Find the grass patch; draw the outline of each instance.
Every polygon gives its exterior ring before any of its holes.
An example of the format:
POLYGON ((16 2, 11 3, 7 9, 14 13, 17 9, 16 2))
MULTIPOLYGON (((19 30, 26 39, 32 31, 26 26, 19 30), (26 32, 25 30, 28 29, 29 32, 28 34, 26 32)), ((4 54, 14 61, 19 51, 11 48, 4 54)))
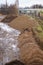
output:
POLYGON ((42 30, 42 29, 40 25, 36 27, 36 30, 38 33, 43 31, 42 30))
POLYGON ((40 18, 35 18, 35 19, 39 24, 42 28, 43 30, 43 20, 39 19, 40 18))
POLYGON ((43 38, 43 32, 39 32, 41 33, 38 33, 39 38, 43 38))
POLYGON ((41 11, 39 12, 43 14, 43 11, 41 11))
POLYGON ((43 38, 43 31, 41 26, 40 25, 36 27, 36 29, 38 37, 42 38, 41 37, 43 38))

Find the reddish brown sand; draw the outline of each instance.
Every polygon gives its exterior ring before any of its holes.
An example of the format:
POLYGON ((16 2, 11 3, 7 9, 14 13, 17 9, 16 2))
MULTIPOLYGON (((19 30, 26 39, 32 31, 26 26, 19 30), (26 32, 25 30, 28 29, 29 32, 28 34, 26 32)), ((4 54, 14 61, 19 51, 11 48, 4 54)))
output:
POLYGON ((24 31, 19 37, 19 45, 18 45, 20 49, 21 55, 21 60, 27 64, 25 65, 43 65, 43 52, 37 44, 37 43, 34 38, 32 34, 32 32, 24 31))
POLYGON ((30 28, 34 27, 38 25, 37 21, 36 21, 27 15, 23 15, 19 16, 8 24, 13 28, 17 29, 21 31, 25 29, 26 28, 30 28))
POLYGON ((27 28, 31 31, 25 31, 21 33, 21 36, 20 34, 18 41, 19 39, 19 43, 18 46, 20 49, 21 57, 20 55, 21 60, 27 64, 28 65, 43 65, 43 52, 37 44, 37 43, 34 38, 31 30, 32 28, 38 26, 39 25, 37 21, 36 21, 32 18, 27 15, 23 15, 19 16, 10 23, 9 24, 11 27, 17 29, 21 31, 25 30, 27 28))

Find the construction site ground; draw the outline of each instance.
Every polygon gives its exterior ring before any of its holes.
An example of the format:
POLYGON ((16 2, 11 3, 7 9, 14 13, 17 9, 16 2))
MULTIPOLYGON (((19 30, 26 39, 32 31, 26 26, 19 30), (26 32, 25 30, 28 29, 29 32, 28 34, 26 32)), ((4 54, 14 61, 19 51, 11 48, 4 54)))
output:
MULTIPOLYGON (((43 35, 43 31, 41 26, 38 21, 34 20, 36 19, 32 17, 27 15, 23 15, 19 16, 15 18, 12 19, 12 21, 8 22, 4 22, 7 23, 8 23, 9 26, 20 31, 21 33, 18 38, 19 43, 18 46, 20 49, 20 54, 21 52, 20 56, 21 62, 22 60, 25 64, 30 65, 43 65, 43 51, 41 47, 42 46, 43 48, 43 42, 42 40, 42 42, 39 41, 40 39, 38 35, 39 33, 41 36, 41 32, 42 34, 41 39, 43 40, 43 35), (41 29, 40 30, 40 28, 41 28, 41 29), (40 43, 39 44, 39 42, 40 42, 40 43)), ((8 18, 10 19, 12 18, 8 18)), ((2 22, 3 22, 3 21, 2 20, 2 22)))

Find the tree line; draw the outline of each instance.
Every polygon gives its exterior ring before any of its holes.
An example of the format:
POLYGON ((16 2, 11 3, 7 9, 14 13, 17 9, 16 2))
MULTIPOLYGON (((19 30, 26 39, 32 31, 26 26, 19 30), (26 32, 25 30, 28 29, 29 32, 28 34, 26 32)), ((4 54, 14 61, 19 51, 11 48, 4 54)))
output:
POLYGON ((17 14, 18 10, 19 9, 15 6, 17 5, 13 5, 7 6, 9 5, 2 4, 0 7, 0 13, 3 14, 17 14))

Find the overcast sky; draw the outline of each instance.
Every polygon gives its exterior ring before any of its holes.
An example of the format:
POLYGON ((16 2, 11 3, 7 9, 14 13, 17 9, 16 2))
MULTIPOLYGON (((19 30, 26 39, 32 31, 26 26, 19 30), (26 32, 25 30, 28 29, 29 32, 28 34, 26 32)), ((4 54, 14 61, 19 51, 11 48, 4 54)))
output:
MULTIPOLYGON (((26 7, 31 6, 35 4, 39 4, 43 5, 43 0, 19 0, 19 7, 26 7)), ((15 0, 7 0, 8 3, 9 4, 14 4, 15 2, 15 0)), ((6 0, 0 0, 0 4, 3 4, 4 3, 5 5, 6 1, 6 0)))

